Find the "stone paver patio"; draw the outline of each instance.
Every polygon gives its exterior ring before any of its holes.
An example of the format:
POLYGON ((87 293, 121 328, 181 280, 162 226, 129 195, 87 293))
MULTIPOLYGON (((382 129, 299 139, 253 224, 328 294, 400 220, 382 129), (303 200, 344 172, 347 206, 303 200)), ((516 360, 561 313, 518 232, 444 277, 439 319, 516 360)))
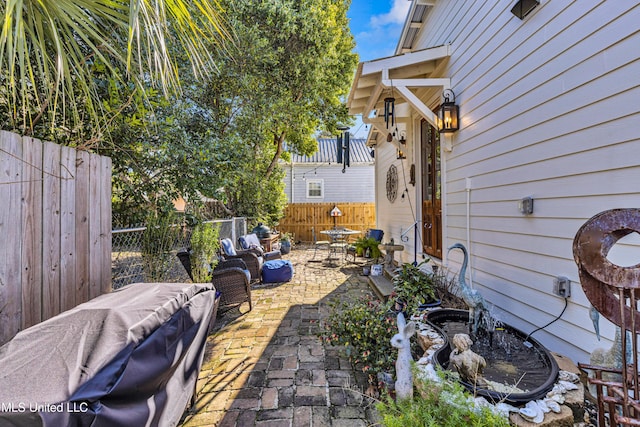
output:
POLYGON ((300 247, 283 257, 292 261, 296 273, 290 283, 254 286, 252 293, 253 310, 248 313, 248 304, 218 314, 215 332, 209 336, 199 381, 196 407, 184 415, 182 426, 334 426, 355 427, 375 424, 375 411, 370 400, 361 393, 367 387, 365 375, 353 371, 348 361, 340 357, 337 349, 324 345, 317 336, 320 319, 329 313, 329 302, 334 299, 356 298, 371 293, 361 267, 352 263, 339 266, 307 261, 313 257, 313 248, 300 247))

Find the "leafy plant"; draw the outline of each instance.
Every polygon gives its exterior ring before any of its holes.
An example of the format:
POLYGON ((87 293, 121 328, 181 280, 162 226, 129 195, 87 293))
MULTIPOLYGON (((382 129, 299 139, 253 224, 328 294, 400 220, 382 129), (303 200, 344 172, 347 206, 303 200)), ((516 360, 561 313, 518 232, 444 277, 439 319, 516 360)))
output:
POLYGON ((465 426, 488 427, 505 427, 510 425, 508 419, 486 407, 478 407, 473 404, 473 398, 459 383, 445 379, 438 383, 418 377, 413 381, 419 394, 413 399, 408 399, 397 401, 388 396, 375 406, 382 418, 382 424, 387 427, 452 427, 465 426))
POLYGON ((359 237, 354 243, 355 248, 357 253, 366 254, 368 248, 370 254, 370 258, 377 259, 382 255, 380 250, 377 246, 381 243, 373 237, 359 237))
POLYGON ((333 302, 330 314, 325 322, 324 327, 320 335, 325 342, 337 346, 343 346, 345 355, 353 365, 369 375, 369 383, 375 384, 378 373, 393 372, 396 352, 391 346, 390 339, 397 331, 395 314, 391 309, 392 301, 382 302, 369 296, 352 302, 346 301, 333 302))
POLYGON ((173 211, 160 211, 149 214, 146 219, 146 228, 142 236, 141 251, 146 282, 162 282, 167 281, 171 268, 175 260, 172 251, 180 230, 175 224, 175 215, 173 211))
POLYGON ((406 263, 396 270, 393 281, 395 297, 401 300, 407 304, 406 309, 407 313, 413 313, 420 304, 426 303, 435 299, 435 292, 436 286, 433 275, 422 270, 421 267, 428 261, 424 261, 417 265, 406 263))
POLYGON ((219 228, 212 223, 199 223, 194 228, 190 239, 191 247, 190 255, 193 280, 197 283, 205 283, 210 281, 211 277, 211 273, 217 263, 216 254, 219 248, 219 228))
POLYGON ((280 235, 280 240, 283 242, 289 242, 293 243, 294 239, 294 234, 292 233, 286 232, 282 232, 280 235))

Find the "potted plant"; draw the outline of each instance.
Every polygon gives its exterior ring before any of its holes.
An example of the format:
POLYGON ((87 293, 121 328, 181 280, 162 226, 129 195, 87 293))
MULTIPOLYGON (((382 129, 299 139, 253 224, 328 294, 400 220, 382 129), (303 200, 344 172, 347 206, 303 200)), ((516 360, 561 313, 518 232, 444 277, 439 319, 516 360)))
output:
POLYGON ((219 230, 217 226, 212 223, 198 223, 194 228, 190 240, 190 257, 192 277, 195 283, 205 283, 211 281, 211 274, 218 261, 216 257, 219 247, 219 230))
POLYGON ((364 256, 376 260, 382 255, 380 250, 377 246, 381 243, 373 237, 359 237, 354 243, 356 250, 356 254, 360 256, 364 256))
POLYGON ((293 240, 294 238, 292 233, 284 232, 280 234, 280 244, 281 242, 280 252, 283 254, 288 254, 290 251, 293 245, 293 240))
POLYGON ((437 305, 438 303, 435 293, 436 285, 433 275, 422 270, 421 266, 429 261, 424 261, 417 265, 406 263, 397 269, 393 278, 394 291, 397 302, 399 306, 405 308, 402 310, 410 314, 417 310, 420 305, 424 304, 437 305))

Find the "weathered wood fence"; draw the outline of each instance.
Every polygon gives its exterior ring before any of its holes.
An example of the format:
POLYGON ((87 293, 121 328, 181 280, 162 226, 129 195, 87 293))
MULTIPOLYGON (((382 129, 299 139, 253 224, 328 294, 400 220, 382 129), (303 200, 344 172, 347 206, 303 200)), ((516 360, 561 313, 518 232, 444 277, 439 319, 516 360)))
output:
POLYGON ((369 228, 375 228, 376 224, 375 209, 375 203, 297 203, 295 204, 289 204, 285 210, 285 215, 279 224, 279 231, 294 233, 296 240, 307 242, 313 241, 313 231, 315 231, 316 240, 327 237, 318 233, 322 230, 328 229, 334 227, 334 218, 330 216, 331 210, 337 205, 343 215, 335 218, 335 223, 339 226, 363 231, 369 228))
POLYGON ((11 339, 18 331, 38 323, 112 289, 111 287, 111 159, 11 133, 0 131, 0 196, 3 206, 0 210, 0 234, 2 241, 0 248, 0 345, 11 339))

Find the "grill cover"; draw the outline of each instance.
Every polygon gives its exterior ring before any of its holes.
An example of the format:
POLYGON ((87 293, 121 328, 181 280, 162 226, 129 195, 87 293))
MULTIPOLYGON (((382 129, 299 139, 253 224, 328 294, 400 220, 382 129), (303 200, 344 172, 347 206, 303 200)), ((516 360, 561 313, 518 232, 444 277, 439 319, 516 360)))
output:
POLYGON ((173 426, 177 425, 193 393, 203 358, 208 326, 215 300, 215 290, 211 284, 140 283, 130 285, 91 300, 46 321, 22 331, 0 348, 0 425, 21 426, 173 426))

